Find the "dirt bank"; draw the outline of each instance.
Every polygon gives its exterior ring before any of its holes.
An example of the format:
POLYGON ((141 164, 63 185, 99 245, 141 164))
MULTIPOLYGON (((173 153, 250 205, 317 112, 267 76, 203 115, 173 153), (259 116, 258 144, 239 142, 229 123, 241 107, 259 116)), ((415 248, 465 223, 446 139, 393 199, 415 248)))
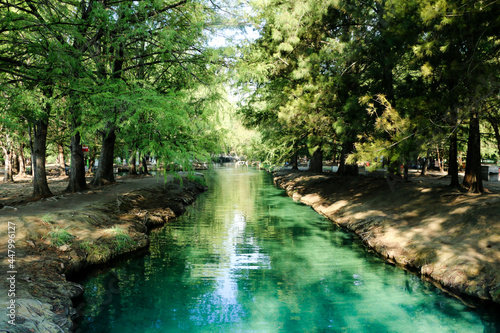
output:
POLYGON ((468 194, 448 187, 449 179, 441 175, 413 177, 411 182, 396 181, 389 183, 385 178, 371 176, 343 177, 330 174, 312 174, 304 172, 281 171, 274 174, 274 180, 277 185, 286 190, 289 196, 308 205, 340 226, 357 234, 369 247, 389 261, 419 274, 468 302, 480 300, 500 304, 500 197, 498 184, 485 183, 488 193, 481 195, 468 194))
POLYGON ((30 187, 26 179, 13 184, 0 184, 2 196, 0 202, 4 207, 0 211, 0 277, 0 332, 69 332, 76 314, 71 299, 82 294, 83 290, 81 286, 66 279, 66 275, 82 272, 91 265, 106 263, 117 256, 144 248, 149 244, 148 232, 152 227, 160 226, 184 212, 185 206, 191 204, 197 195, 206 189, 199 183, 183 179, 182 183, 176 178, 166 182, 161 178, 151 177, 120 178, 116 183, 98 188, 93 188, 84 193, 64 194, 63 189, 67 183, 63 177, 54 179, 49 183, 55 196, 42 201, 30 202, 29 195, 30 187), (14 299, 15 311, 9 310, 14 299))

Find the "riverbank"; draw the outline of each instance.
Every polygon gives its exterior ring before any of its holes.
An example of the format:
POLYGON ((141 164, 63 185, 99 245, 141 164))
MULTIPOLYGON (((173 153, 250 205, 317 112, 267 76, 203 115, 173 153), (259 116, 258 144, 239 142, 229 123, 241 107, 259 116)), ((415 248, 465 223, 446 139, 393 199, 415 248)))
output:
POLYGON ((294 199, 308 205, 341 227, 358 235, 368 247, 390 262, 416 273, 470 304, 478 304, 478 300, 493 304, 500 304, 500 203, 499 185, 492 183, 485 183, 488 193, 480 195, 464 193, 448 187, 449 179, 442 175, 414 176, 410 182, 398 181, 388 181, 384 178, 372 176, 344 177, 331 174, 313 174, 305 172, 293 172, 289 170, 274 173, 274 183, 286 190, 287 194, 294 199))
POLYGON ((79 193, 67 194, 62 191, 66 183, 64 177, 54 179, 49 184, 55 196, 44 200, 31 202, 26 192, 30 191, 29 180, 2 185, 2 199, 0 203, 4 206, 0 211, 0 252, 2 256, 0 263, 0 291, 0 332, 22 333, 27 332, 70 332, 77 310, 73 308, 72 300, 83 292, 82 286, 67 280, 66 275, 76 276, 90 266, 105 263, 119 256, 148 247, 148 230, 160 226, 183 213, 186 205, 190 205, 198 194, 207 189, 200 182, 170 178, 165 182, 163 178, 150 176, 146 177, 119 177, 116 183, 79 193))

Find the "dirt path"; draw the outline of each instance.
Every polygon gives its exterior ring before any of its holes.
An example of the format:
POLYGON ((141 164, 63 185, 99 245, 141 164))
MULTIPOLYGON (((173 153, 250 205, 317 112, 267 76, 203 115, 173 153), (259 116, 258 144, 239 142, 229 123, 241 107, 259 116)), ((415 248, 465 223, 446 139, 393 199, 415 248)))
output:
POLYGON ((414 177, 411 182, 396 181, 390 184, 384 178, 371 176, 347 177, 324 174, 311 174, 303 172, 292 173, 286 171, 275 173, 275 182, 287 191, 288 195, 310 206, 340 226, 357 234, 371 248, 387 260, 405 268, 416 272, 466 301, 473 301, 478 299, 500 303, 500 183, 485 183, 488 193, 481 195, 463 193, 448 187, 449 179, 439 174, 422 177, 414 177))
MULTIPOLYGON (((49 180, 50 186, 54 196, 49 198, 31 202, 29 195, 31 188, 29 180, 25 179, 16 183, 2 183, 0 193, 2 194, 0 202, 4 205, 0 211, 0 253, 7 253, 8 239, 8 224, 15 225, 16 255, 18 261, 25 257, 25 251, 44 238, 52 230, 56 228, 68 230, 79 227, 81 220, 64 218, 69 215, 73 216, 87 212, 94 214, 92 206, 113 200, 130 192, 150 187, 164 183, 164 179, 154 176, 147 177, 119 177, 115 183, 97 188, 92 188, 82 193, 64 193, 67 183, 67 177, 55 177, 49 180)), ((7 257, 2 256, 0 267, 5 267, 8 263, 7 257)))
POLYGON ((77 312, 70 300, 84 291, 80 286, 66 279, 66 274, 80 272, 87 266, 106 262, 119 255, 145 247, 149 244, 148 230, 152 227, 161 225, 183 213, 185 205, 191 204, 197 194, 205 189, 199 183, 169 178, 166 182, 162 177, 149 176, 145 177, 118 177, 116 183, 88 190, 82 193, 64 193, 67 177, 51 177, 48 182, 54 197, 36 201, 30 200, 31 186, 28 178, 12 183, 0 183, 0 245, 0 309, 0 332, 69 332, 77 312), (8 309, 13 302, 15 307, 8 309))

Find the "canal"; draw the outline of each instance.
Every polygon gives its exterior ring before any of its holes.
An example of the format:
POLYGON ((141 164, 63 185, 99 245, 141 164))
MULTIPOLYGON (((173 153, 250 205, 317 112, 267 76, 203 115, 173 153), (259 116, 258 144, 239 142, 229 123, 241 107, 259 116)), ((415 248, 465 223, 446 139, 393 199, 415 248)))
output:
POLYGON ((271 176, 265 172, 247 168, 225 167, 204 172, 210 189, 200 196, 182 217, 153 232, 150 250, 146 256, 127 260, 107 270, 89 277, 84 281, 85 295, 78 307, 82 314, 77 332, 381 332, 496 332, 498 318, 468 307, 416 276, 385 263, 364 247, 358 239, 338 228, 308 207, 294 202, 273 185, 271 176))

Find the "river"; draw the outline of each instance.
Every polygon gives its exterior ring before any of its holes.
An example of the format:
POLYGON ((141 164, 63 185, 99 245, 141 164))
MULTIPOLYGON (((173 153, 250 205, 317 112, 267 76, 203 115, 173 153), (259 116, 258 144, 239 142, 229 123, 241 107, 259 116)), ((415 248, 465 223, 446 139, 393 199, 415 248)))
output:
POLYGON ((84 282, 85 292, 83 300, 77 305, 82 313, 77 332, 322 332, 495 332, 500 325, 496 317, 470 308, 414 275, 385 263, 366 249, 358 239, 338 228, 308 207, 294 202, 273 185, 271 176, 265 172, 247 168, 224 167, 204 172, 210 190, 200 196, 184 215, 151 234, 152 243, 147 255, 126 260, 111 268, 88 277, 84 282))

